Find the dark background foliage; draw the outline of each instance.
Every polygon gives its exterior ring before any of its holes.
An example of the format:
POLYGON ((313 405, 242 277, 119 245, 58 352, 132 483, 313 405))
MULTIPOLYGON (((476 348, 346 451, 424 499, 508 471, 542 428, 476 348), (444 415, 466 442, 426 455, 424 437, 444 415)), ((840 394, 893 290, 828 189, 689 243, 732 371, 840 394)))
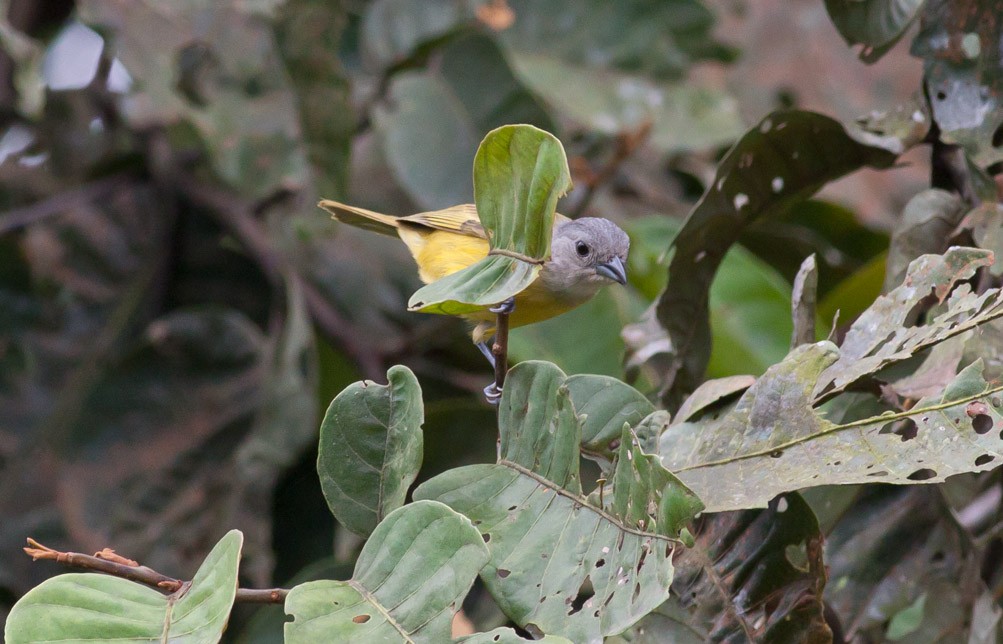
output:
MULTIPOLYGON (((406 300, 419 285, 411 260, 399 242, 334 224, 314 204, 325 196, 387 213, 406 214, 472 200, 472 157, 484 133, 502 124, 525 121, 558 134, 568 152, 575 187, 558 208, 566 214, 612 217, 632 235, 629 287, 610 290, 568 316, 513 333, 513 358, 553 360, 568 373, 625 374, 623 327, 638 320, 666 286, 667 249, 686 215, 714 180, 717 165, 742 133, 778 108, 811 109, 848 123, 863 115, 871 129, 907 142, 893 169, 855 171, 749 225, 723 260, 709 293, 710 329, 706 376, 759 375, 789 349, 791 284, 804 257, 818 255, 819 337, 866 308, 885 284, 885 264, 944 248, 910 247, 903 258, 886 254, 892 229, 911 196, 943 177, 903 124, 923 107, 924 60, 936 118, 950 119, 954 94, 938 100, 938 83, 1000 67, 959 72, 935 52, 937 21, 913 29, 915 44, 890 49, 877 65, 865 66, 843 39, 856 23, 820 1, 657 0, 528 2, 285 0, 166 3, 149 0, 6 0, 0 24, 0 614, 57 568, 17 555, 27 535, 57 548, 90 551, 109 546, 162 572, 189 577, 210 547, 231 527, 245 532, 242 584, 268 587, 320 576, 346 578, 359 542, 330 518, 315 473, 317 430, 322 411, 337 392, 360 377, 384 381, 387 366, 404 363, 419 376, 426 400, 425 457, 419 481, 457 465, 494 460, 495 416, 480 397, 491 376, 457 320, 406 313, 406 300)), ((980 590, 949 583, 999 560, 995 521, 956 525, 930 507, 927 488, 808 496, 829 539, 830 601, 850 625, 877 638, 919 595, 914 588, 954 588, 959 605, 974 606, 980 590), (897 560, 853 546, 857 531, 876 533, 868 548, 911 534, 897 560), (856 589, 881 589, 888 601, 863 604, 856 589)), ((268 642, 282 623, 281 608, 239 608, 227 637, 268 642)), ((973 164, 999 171, 999 132, 956 129, 952 142, 968 145, 973 164)), ((954 484, 939 501, 960 511, 988 493, 982 479, 954 484)), ((477 586, 466 612, 484 630, 505 620, 477 586)), ((626 369, 652 397, 666 390, 657 367, 637 362, 626 369)), ((995 190, 987 174, 982 185, 947 184, 957 192, 995 190)), ((734 515, 706 529, 756 522, 754 515, 734 515)), ((983 576, 998 600, 1001 579, 993 572, 983 576)))

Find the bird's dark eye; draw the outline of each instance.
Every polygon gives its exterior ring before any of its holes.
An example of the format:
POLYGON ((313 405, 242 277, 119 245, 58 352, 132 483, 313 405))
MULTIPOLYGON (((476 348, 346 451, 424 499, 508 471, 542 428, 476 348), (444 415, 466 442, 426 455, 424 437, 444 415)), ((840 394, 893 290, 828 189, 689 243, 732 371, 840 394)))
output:
POLYGON ((576 244, 576 251, 579 256, 584 257, 588 255, 590 251, 589 246, 585 243, 579 240, 576 244))

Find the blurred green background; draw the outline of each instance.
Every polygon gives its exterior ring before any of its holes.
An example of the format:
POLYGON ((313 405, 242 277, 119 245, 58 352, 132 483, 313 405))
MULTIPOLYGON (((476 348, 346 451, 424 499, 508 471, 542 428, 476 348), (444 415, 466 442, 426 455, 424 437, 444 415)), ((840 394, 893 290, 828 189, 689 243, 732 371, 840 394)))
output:
MULTIPOLYGON (((320 493, 315 471, 317 425, 325 407, 342 387, 360 378, 383 380, 388 365, 405 363, 420 377, 426 403, 424 479, 452 466, 494 460, 494 417, 479 395, 492 376, 458 320, 406 313, 406 299, 419 285, 411 259, 400 242, 336 224, 314 205, 323 196, 398 216, 470 201, 473 152, 485 132, 504 123, 528 122, 558 134, 568 151, 575 187, 558 208, 564 214, 606 216, 631 233, 630 281, 565 317, 513 332, 513 357, 549 359, 568 371, 624 375, 622 326, 636 321, 665 285, 668 245, 732 141, 768 112, 784 106, 811 109, 845 120, 905 101, 920 84, 922 62, 900 47, 869 68, 842 41, 818 0, 574 0, 424 0, 185 0, 0 0, 0 620, 19 595, 60 569, 17 554, 28 535, 52 547, 88 552, 108 546, 168 575, 189 577, 213 543, 232 527, 246 535, 242 584, 265 587, 349 572, 356 538, 337 529, 320 493)), ((924 153, 909 152, 891 172, 862 171, 827 187, 817 198, 752 227, 725 261, 710 296, 714 346, 708 375, 758 374, 785 355, 790 339, 790 283, 803 257, 819 254, 822 333, 837 308, 860 311, 881 288, 887 232, 907 199, 929 182, 924 153)), ((271 641, 282 622, 281 610, 239 607, 227 636, 244 641, 271 641)), ((487 629, 500 615, 475 603, 470 617, 487 629)))

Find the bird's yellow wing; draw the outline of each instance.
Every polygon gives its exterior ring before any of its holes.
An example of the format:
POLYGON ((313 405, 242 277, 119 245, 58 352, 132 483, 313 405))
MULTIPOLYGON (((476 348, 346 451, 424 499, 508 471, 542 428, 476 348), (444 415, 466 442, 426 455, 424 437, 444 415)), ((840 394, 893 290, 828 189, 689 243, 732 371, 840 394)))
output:
POLYGON ((426 228, 484 239, 487 239, 487 235, 479 220, 475 205, 471 204, 462 204, 441 210, 419 213, 397 219, 398 223, 409 227, 426 228))

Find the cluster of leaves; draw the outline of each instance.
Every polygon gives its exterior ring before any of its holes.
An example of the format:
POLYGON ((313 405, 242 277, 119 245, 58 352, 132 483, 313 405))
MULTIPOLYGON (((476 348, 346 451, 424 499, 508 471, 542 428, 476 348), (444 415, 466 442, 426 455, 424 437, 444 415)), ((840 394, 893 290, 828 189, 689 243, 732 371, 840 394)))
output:
MULTIPOLYGON (((480 631, 463 641, 520 641, 512 626, 550 641, 824 641, 830 638, 993 641, 1001 634, 999 485, 992 471, 1003 457, 1000 253, 1003 209, 991 177, 1003 163, 999 2, 826 1, 835 28, 873 64, 918 23, 911 51, 925 60, 925 85, 912 102, 849 125, 802 109, 773 112, 745 131, 734 99, 721 88, 684 82, 695 63, 730 64, 736 52, 713 39, 714 15, 700 2, 377 0, 363 7, 328 1, 158 3, 80 0, 70 26, 63 3, 1 2, 0 277, 0 541, 9 552, 27 534, 60 544, 114 545, 158 569, 194 573, 190 587, 170 597, 121 579, 63 576, 38 584, 45 571, 13 558, 0 563, 1 599, 24 597, 8 617, 8 642, 103 637, 220 639, 227 622, 245 640, 344 641, 449 641, 459 608, 480 631), (663 213, 622 221, 632 236, 631 289, 602 295, 572 314, 513 334, 515 358, 497 416, 470 400, 482 385, 460 334, 441 334, 442 319, 403 314, 417 281, 401 248, 356 231, 336 230, 312 211, 318 195, 344 197, 396 214, 472 201, 473 176, 505 165, 474 153, 485 132, 513 121, 533 124, 565 140, 577 186, 558 207, 564 212, 663 213), (840 208, 811 198, 821 187, 862 168, 886 168, 920 142, 932 149, 932 186, 908 203, 888 243, 840 208), (292 586, 283 611, 230 615, 238 581, 292 586), (70 89, 54 86, 62 42, 93 52, 93 77, 70 89), (317 405, 360 376, 376 379, 394 362, 386 385, 352 384, 330 403, 316 454, 317 405), (637 390, 620 380, 623 347, 637 390), (663 216, 689 210, 685 225, 663 216)), ((560 166, 535 209, 551 210, 568 177, 560 166)), ((449 307, 458 286, 439 284, 421 303, 449 307)), ((545 255, 548 235, 540 234, 532 254, 545 255)), ((517 291, 532 269, 504 287, 517 291)))

